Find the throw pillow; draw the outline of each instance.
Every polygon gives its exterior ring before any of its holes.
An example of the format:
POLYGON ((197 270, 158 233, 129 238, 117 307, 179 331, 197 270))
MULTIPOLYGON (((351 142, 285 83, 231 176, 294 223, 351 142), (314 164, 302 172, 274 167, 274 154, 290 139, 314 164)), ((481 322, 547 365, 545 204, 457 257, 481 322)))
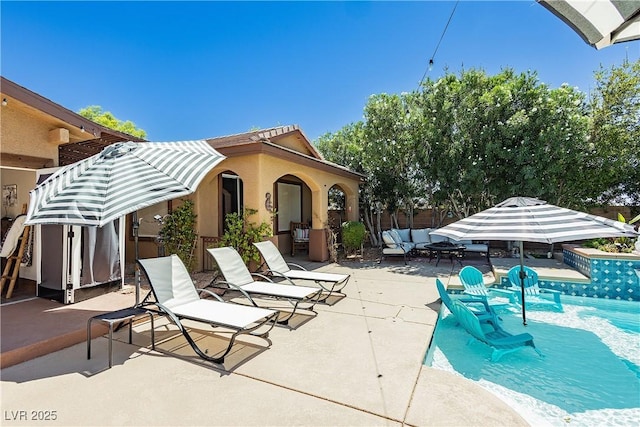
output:
POLYGON ((382 238, 385 244, 390 248, 395 249, 397 246, 394 240, 391 235, 388 231, 383 231, 382 236, 382 238))

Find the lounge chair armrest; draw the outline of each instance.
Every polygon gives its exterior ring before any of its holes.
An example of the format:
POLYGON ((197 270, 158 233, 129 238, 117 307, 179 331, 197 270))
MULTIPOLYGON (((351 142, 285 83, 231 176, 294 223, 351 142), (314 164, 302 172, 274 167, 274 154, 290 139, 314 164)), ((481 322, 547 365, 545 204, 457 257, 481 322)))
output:
POLYGON ((273 276, 276 276, 280 278, 288 279, 290 280, 286 275, 278 271, 272 270, 268 270, 267 273, 273 276))
POLYGON ((307 271, 305 270, 307 269, 302 266, 298 264, 294 263, 288 263, 286 264, 290 267, 292 266, 298 268, 299 270, 303 270, 307 271))
MULTIPOLYGON (((271 283, 275 282, 268 277, 267 276, 260 273, 251 273, 252 276, 255 276, 263 279, 271 283)), ((273 276, 274 273, 279 277, 286 279, 287 282, 291 285, 296 285, 291 279, 283 275, 278 272, 271 272, 273 276)))
POLYGON ((250 301, 253 306, 258 307, 258 306, 255 302, 246 291, 239 286, 233 283, 222 280, 216 282, 216 284, 224 284, 237 291, 238 291, 250 301))
POLYGON ((212 296, 216 299, 221 302, 224 302, 224 300, 218 295, 216 293, 204 288, 196 288, 197 292, 200 293, 205 293, 211 296, 212 296))
POLYGON ((255 272, 252 272, 251 275, 252 276, 258 277, 266 281, 273 283, 273 282, 270 278, 263 274, 255 272))

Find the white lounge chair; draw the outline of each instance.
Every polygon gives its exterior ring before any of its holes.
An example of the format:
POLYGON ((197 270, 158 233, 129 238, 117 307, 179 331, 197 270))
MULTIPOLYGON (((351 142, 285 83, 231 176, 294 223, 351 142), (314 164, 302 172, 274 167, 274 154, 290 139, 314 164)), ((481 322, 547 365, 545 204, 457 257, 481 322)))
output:
POLYGON ((272 241, 268 240, 262 242, 254 243, 260 252, 267 266, 267 274, 275 277, 279 277, 291 280, 302 280, 313 281, 324 290, 328 294, 319 301, 324 303, 330 296, 335 295, 346 296, 341 291, 348 282, 350 275, 344 274, 328 273, 309 271, 297 264, 289 263, 288 264, 272 241), (297 268, 292 270, 291 266, 297 268))
POLYGON ((202 358, 215 363, 222 364, 234 343, 237 336, 241 334, 249 334, 267 339, 269 332, 277 322, 278 311, 237 304, 224 301, 214 293, 203 289, 197 289, 180 258, 176 255, 164 257, 137 260, 149 281, 152 291, 140 305, 158 314, 166 316, 177 326, 195 352, 202 358), (211 356, 199 348, 182 323, 184 319, 205 323, 215 327, 220 327, 234 331, 225 352, 217 357, 211 356), (199 292, 205 292, 217 300, 200 299, 199 292), (156 301, 149 301, 151 293, 156 301))
POLYGON ((251 273, 248 269, 239 253, 233 247, 208 248, 207 250, 217 263, 219 269, 225 280, 217 280, 209 286, 222 284, 239 291, 249 297, 250 293, 264 297, 287 300, 293 305, 293 309, 285 318, 278 320, 279 324, 287 324, 296 311, 300 303, 305 302, 311 304, 303 309, 312 311, 322 294, 321 289, 311 287, 299 286, 289 280, 289 284, 275 283, 267 277, 258 273, 251 273), (264 281, 256 281, 253 277, 259 277, 264 281))

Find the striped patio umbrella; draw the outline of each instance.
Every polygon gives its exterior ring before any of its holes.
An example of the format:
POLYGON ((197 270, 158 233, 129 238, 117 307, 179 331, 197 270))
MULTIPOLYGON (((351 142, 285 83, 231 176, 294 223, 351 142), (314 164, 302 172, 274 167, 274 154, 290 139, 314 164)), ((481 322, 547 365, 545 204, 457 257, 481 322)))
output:
POLYGON ((640 0, 536 0, 543 6, 563 21, 579 34, 585 42, 597 49, 603 48, 616 43, 640 39, 640 0))
MULTIPOLYGON (((433 231, 432 233, 448 237, 453 240, 475 240, 518 241, 520 254, 522 298, 524 303, 524 264, 523 241, 546 243, 552 243, 606 237, 637 237, 638 233, 633 226, 610 219, 552 205, 539 199, 523 197, 512 197, 493 207, 433 231)), ((523 322, 526 326, 526 316, 523 302, 523 322)))
POLYGON ((147 142, 143 143, 127 142, 116 143, 106 148, 99 154, 60 169, 31 191, 26 224, 64 224, 100 227, 116 219, 145 207, 193 193, 204 176, 225 158, 205 141, 183 141, 179 142, 147 142))
MULTIPOLYGON (((58 170, 30 192, 30 203, 25 224, 60 224, 101 227, 114 220, 130 213, 134 216, 135 256, 138 260, 138 243, 136 210, 193 193, 205 175, 225 158, 204 140, 172 142, 122 142, 111 145, 98 154, 58 170)), ((140 296, 139 270, 136 264, 136 305, 140 296)))

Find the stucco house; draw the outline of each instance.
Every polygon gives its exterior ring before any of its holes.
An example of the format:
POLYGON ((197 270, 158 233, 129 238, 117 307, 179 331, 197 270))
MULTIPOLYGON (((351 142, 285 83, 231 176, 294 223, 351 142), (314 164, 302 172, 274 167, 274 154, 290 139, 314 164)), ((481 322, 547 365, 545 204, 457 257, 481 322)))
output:
MULTIPOLYGON (((267 222, 272 224, 275 240, 282 253, 290 252, 292 242, 290 222, 303 222, 309 225, 309 243, 308 258, 314 261, 324 261, 328 259, 328 252, 325 229, 329 224, 329 190, 336 187, 344 194, 345 220, 359 220, 358 188, 364 177, 339 165, 326 161, 311 143, 298 126, 290 125, 207 139, 214 148, 227 158, 210 172, 190 198, 195 202, 199 235, 203 239, 196 254, 198 268, 203 269, 208 260, 204 250, 206 243, 224 234, 224 220, 226 214, 248 208, 259 211, 250 220, 256 223, 267 222)), ((140 251, 141 257, 154 256, 157 249, 153 237, 158 231, 145 232, 146 228, 154 230, 145 219, 168 213, 171 208, 171 203, 167 206, 154 206, 141 211, 141 236, 140 251)))
MULTIPOLYGON (((198 249, 194 253, 197 269, 203 269, 207 260, 203 249, 208 241, 214 240, 224 233, 224 214, 249 208, 258 210, 252 221, 258 223, 265 221, 273 223, 274 239, 283 253, 291 249, 290 222, 305 222, 310 227, 308 256, 311 260, 322 261, 329 259, 324 228, 328 225, 329 189, 338 187, 344 195, 344 220, 358 220, 358 188, 363 176, 324 159, 297 125, 251 131, 244 133, 207 139, 210 145, 227 157, 203 179, 196 192, 189 197, 193 200, 197 216, 198 249)), ((135 137, 103 127, 1 76, 0 96, 3 102, 0 112, 0 174, 2 185, 16 185, 18 197, 11 206, 2 206, 2 218, 15 218, 29 201, 29 191, 35 187, 40 176, 49 174, 57 167, 73 163, 97 153, 110 144, 125 140, 142 141, 135 137)), ((156 219, 170 213, 178 200, 152 206, 139 211, 140 257, 153 257, 158 255, 157 235, 161 225, 156 219)), ((133 226, 129 215, 120 225, 124 239, 123 262, 131 264, 134 260, 133 226)), ((36 293, 42 289, 36 266, 42 261, 34 258, 31 266, 20 268, 20 278, 37 282, 36 293)), ((47 247, 48 253, 65 251, 62 244, 47 247)), ((83 299, 78 294, 64 302, 83 299)))

